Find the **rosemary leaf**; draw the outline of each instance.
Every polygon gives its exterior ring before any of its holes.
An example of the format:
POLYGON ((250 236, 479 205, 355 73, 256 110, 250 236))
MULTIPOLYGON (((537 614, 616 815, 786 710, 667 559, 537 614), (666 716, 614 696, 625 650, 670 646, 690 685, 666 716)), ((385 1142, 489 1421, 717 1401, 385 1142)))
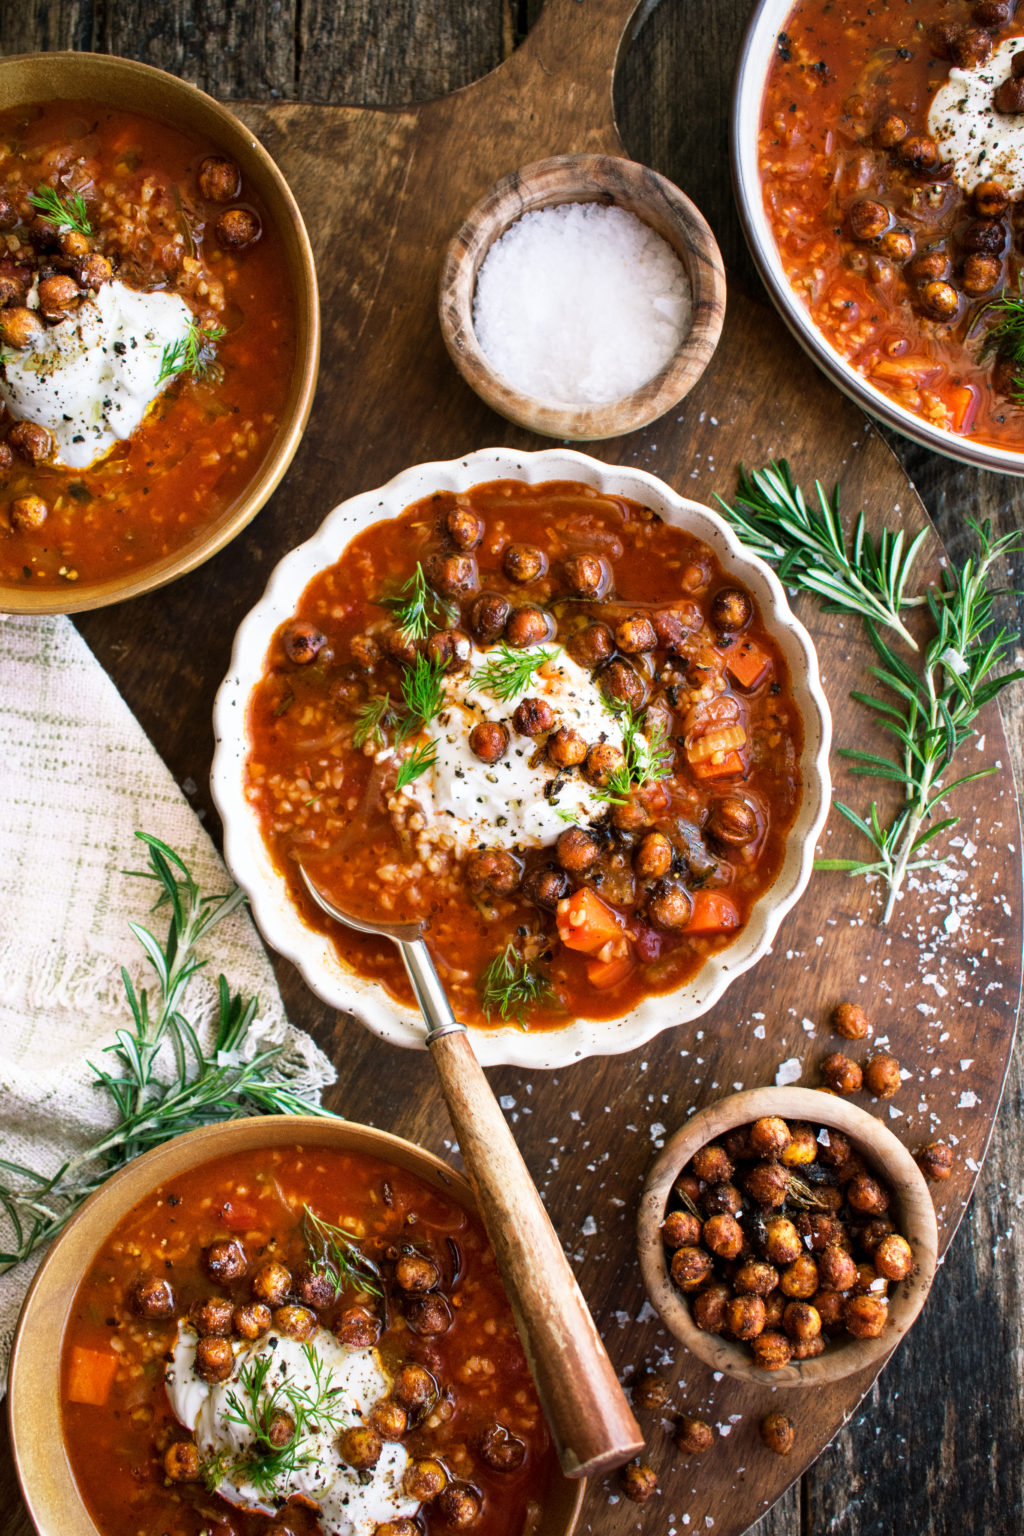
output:
POLYGON ((520 1026, 525 1028, 525 1016, 532 1006, 551 997, 553 990, 549 979, 533 967, 519 952, 511 940, 503 952, 495 956, 481 978, 482 1007, 490 1020, 496 1012, 504 1022, 514 1015, 520 1026))

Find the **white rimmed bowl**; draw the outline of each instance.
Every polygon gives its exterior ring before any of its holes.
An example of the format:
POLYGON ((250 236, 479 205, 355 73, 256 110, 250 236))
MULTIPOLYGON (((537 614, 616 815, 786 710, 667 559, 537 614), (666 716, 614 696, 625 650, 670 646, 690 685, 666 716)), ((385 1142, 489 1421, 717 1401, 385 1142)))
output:
POLYGON ((308 582, 339 559, 348 541, 372 523, 398 514, 413 502, 440 489, 458 493, 490 480, 511 479, 533 484, 560 479, 581 482, 603 493, 630 497, 709 544, 724 567, 750 589, 787 662, 804 731, 801 801, 779 876, 756 903, 748 923, 730 947, 710 957, 698 973, 676 990, 646 998, 618 1020, 576 1020, 560 1029, 525 1032, 512 1025, 474 1030, 474 1045, 482 1064, 558 1068, 588 1056, 620 1053, 639 1047, 665 1028, 694 1019, 715 1004, 731 981, 761 959, 810 878, 816 842, 828 814, 831 721, 810 636, 792 614, 779 580, 765 564, 745 550, 720 516, 642 470, 608 465, 566 448, 525 454, 494 447, 458 459, 410 467, 381 488, 355 496, 332 510, 313 538, 287 555, 274 570, 264 596, 238 628, 229 672, 215 700, 212 792, 224 824, 225 858, 235 878, 249 895, 254 916, 268 943, 296 965, 313 991, 332 1006, 353 1013, 378 1036, 400 1046, 423 1048, 424 1032, 421 1016, 345 966, 326 936, 306 926, 260 834, 258 819, 243 790, 248 745, 248 700, 260 679, 274 632, 293 612, 308 582))
POLYGON ((1024 445, 1020 451, 975 442, 927 422, 890 399, 841 357, 818 329, 805 306, 788 282, 764 207, 758 163, 758 140, 765 83, 779 35, 795 6, 795 0, 760 0, 749 24, 740 55, 733 90, 731 129, 731 158, 734 192, 746 238, 761 276, 778 311, 797 341, 835 385, 865 410, 905 436, 940 454, 996 472, 1024 475, 1024 445))

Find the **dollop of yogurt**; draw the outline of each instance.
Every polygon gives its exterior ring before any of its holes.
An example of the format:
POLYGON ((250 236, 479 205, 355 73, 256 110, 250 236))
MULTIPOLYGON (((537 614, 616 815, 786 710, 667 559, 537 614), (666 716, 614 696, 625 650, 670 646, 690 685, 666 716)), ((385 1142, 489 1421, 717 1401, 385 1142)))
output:
POLYGON ((169 381, 160 377, 165 350, 184 340, 194 316, 182 298, 165 292, 142 293, 114 279, 83 300, 73 314, 39 333, 25 350, 7 354, 0 372, 0 393, 13 416, 47 427, 56 441, 56 461, 71 469, 85 469, 109 452, 116 442, 129 438, 169 381))
POLYGON ((433 832, 448 833, 457 844, 469 849, 497 835, 504 846, 526 847, 548 845, 571 824, 585 825, 608 809, 606 803, 575 768, 562 776, 546 756, 542 742, 517 734, 511 716, 523 697, 541 698, 552 707, 556 726, 575 727, 590 745, 603 741, 622 748, 622 729, 590 673, 575 663, 562 647, 552 643, 541 647, 549 658, 525 685, 504 701, 496 697, 477 681, 477 674, 496 657, 497 648, 485 652, 473 648, 468 671, 446 677, 447 708, 422 736, 437 741, 434 766, 400 793, 417 802, 433 832), (475 755, 468 741, 473 727, 483 721, 501 722, 509 733, 509 746, 499 761, 488 765, 475 755))
POLYGON ((198 1334, 182 1323, 164 1376, 171 1407, 179 1421, 194 1434, 202 1462, 223 1471, 214 1491, 237 1507, 271 1516, 291 1496, 302 1495, 318 1504, 323 1536, 371 1536, 379 1522, 413 1517, 420 1506, 402 1492, 402 1479, 410 1457, 402 1445, 387 1441, 373 1470, 357 1472, 341 1458, 337 1445, 339 1427, 364 1422, 370 1407, 388 1392, 391 1384, 375 1350, 352 1350, 340 1344, 328 1331, 319 1328, 305 1344, 272 1331, 254 1343, 235 1343, 235 1370, 226 1381, 209 1385, 193 1371, 198 1334), (295 1436, 288 1469, 257 1485, 252 1481, 250 1453, 257 1439, 240 1373, 265 1361, 269 1362, 256 1400, 266 1405, 275 1394, 274 1408, 289 1413, 289 1394, 317 1402, 329 1375, 331 1419, 310 1415, 308 1430, 295 1436))
POLYGON ((954 179, 968 193, 985 180, 996 180, 1013 199, 1024 196, 1024 114, 1000 114, 994 106, 994 92, 1011 74, 1013 56, 1024 47, 1024 37, 1018 36, 1004 40, 984 63, 965 68, 952 67, 947 82, 936 91, 928 116, 928 130, 939 146, 941 159, 954 161, 954 179))

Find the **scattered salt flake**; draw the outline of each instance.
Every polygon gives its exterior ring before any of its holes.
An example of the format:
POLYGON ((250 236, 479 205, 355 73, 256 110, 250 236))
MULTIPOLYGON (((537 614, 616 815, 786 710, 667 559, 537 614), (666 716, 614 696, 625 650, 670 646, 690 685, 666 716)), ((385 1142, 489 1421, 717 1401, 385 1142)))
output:
POLYGON ((650 1136, 652 1141, 656 1141, 660 1138, 664 1137, 666 1130, 665 1125, 659 1122, 655 1122, 650 1127, 650 1136))
POLYGON ((649 1300, 645 1300, 635 1320, 638 1323, 643 1323, 655 1320, 658 1316, 658 1314, 651 1304, 649 1300))
POLYGON ((971 1108, 976 1106, 979 1101, 977 1096, 972 1090, 965 1090, 960 1096, 957 1107, 960 1108, 971 1108))
POLYGON ((970 1069, 973 1064, 973 1058, 960 1059, 960 1067, 961 1071, 966 1071, 970 1069))
POLYGON ((822 1127, 819 1131, 816 1139, 820 1145, 827 1147, 830 1146, 830 1137, 827 1128, 822 1127))
POLYGON ((980 1165, 972 1158, 965 1158, 965 1164, 969 1170, 975 1173, 980 1172, 980 1165))
POLYGON ((597 1234, 598 1229, 596 1220, 593 1215, 588 1215, 582 1224, 581 1229, 582 1235, 589 1237, 597 1234))
POLYGON ((753 1033, 756 1039, 764 1039, 766 1035, 765 1027, 763 1024, 759 1024, 754 1028, 753 1033))
POLYGON ((798 1083, 802 1075, 802 1064, 798 1058, 792 1057, 782 1062, 776 1072, 774 1081, 776 1086, 785 1086, 798 1083))
POLYGON ((619 1310, 614 1313, 614 1317, 617 1324, 620 1328, 627 1326, 631 1320, 628 1312, 619 1310))
POLYGON ((506 1093, 500 1097, 499 1101, 500 1107, 504 1110, 510 1110, 514 1108, 516 1103, 515 1097, 506 1093))
POLYGON ((810 1034, 815 1033, 816 1027, 813 1021, 806 1017, 804 1017, 801 1021, 804 1031, 810 1034))
POLYGON ((903 1111, 895 1106, 889 1106, 889 1114, 891 1118, 897 1118, 902 1117, 903 1111))
POLYGON ((960 930, 961 924, 961 916, 954 905, 944 920, 943 925, 945 931, 949 934, 953 934, 960 930))

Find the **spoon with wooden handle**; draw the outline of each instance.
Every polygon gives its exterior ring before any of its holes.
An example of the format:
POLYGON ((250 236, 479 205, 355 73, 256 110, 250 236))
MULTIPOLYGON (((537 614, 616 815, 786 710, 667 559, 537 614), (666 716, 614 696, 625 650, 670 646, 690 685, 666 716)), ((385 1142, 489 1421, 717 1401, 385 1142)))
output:
POLYGON ((473 1050, 467 1029, 454 1016, 418 924, 369 923, 342 910, 318 890, 301 864, 299 874, 313 899, 329 916, 357 931, 388 937, 397 944, 427 1027, 426 1039, 467 1170, 477 1193, 480 1211, 516 1321, 539 1396, 553 1434, 564 1473, 573 1478, 600 1473, 620 1465, 642 1450, 643 1438, 543 1204, 473 1050))

